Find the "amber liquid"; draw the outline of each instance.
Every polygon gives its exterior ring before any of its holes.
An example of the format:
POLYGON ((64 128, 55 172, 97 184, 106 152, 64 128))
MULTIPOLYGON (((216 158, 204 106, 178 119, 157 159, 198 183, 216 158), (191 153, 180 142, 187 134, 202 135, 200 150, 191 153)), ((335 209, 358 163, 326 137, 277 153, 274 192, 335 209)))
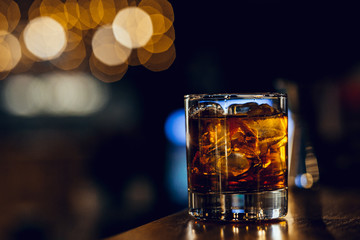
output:
POLYGON ((271 116, 263 116, 253 117, 232 115, 208 117, 198 117, 190 118, 188 127, 190 135, 190 140, 187 147, 188 173, 189 190, 192 192, 203 193, 241 193, 268 191, 286 188, 287 186, 287 116, 281 113, 271 116))

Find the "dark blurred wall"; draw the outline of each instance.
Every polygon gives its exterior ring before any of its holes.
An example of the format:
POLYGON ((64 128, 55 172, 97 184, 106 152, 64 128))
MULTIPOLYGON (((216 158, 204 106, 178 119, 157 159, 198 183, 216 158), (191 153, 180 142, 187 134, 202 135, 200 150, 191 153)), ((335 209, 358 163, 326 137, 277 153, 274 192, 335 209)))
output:
POLYGON ((111 92, 110 101, 105 110, 91 117, 77 118, 54 118, 50 117, 22 118, 11 116, 2 109, 0 113, 1 133, 1 176, 2 206, 9 211, 3 216, 13 216, 9 219, 0 219, 0 224, 13 239, 23 239, 21 234, 29 232, 38 239, 51 239, 52 234, 75 226, 77 231, 68 234, 76 240, 82 231, 93 229, 92 236, 101 237, 109 236, 180 210, 185 206, 172 201, 166 188, 165 170, 167 141, 164 135, 164 122, 170 112, 183 106, 183 95, 191 93, 240 92, 252 92, 275 91, 277 79, 281 78, 294 83, 297 87, 299 96, 298 114, 317 155, 320 169, 320 183, 329 185, 358 187, 356 183, 356 171, 360 161, 357 155, 360 131, 359 84, 355 74, 360 60, 360 39, 358 33, 358 8, 338 3, 318 2, 256 1, 171 1, 175 12, 176 60, 168 70, 161 72, 151 72, 141 67, 130 68, 123 79, 109 85, 111 92), (86 226, 80 224, 83 219, 94 219, 86 226), (137 208, 132 202, 140 205, 146 203, 144 208, 137 208), (335 104, 338 108, 333 108, 328 104, 335 104), (37 214, 45 210, 43 215, 37 214))

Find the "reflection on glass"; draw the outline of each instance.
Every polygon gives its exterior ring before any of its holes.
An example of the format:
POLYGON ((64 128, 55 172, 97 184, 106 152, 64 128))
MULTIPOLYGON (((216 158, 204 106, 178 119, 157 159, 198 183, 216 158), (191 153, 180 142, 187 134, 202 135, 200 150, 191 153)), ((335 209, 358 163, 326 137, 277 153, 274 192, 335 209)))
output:
POLYGON ((274 239, 278 240, 287 239, 289 234, 288 231, 288 222, 283 219, 282 220, 262 222, 261 221, 255 222, 233 223, 221 223, 209 222, 193 220, 188 223, 186 234, 188 239, 197 239, 197 235, 202 235, 205 239, 206 236, 223 240, 224 239, 274 239))

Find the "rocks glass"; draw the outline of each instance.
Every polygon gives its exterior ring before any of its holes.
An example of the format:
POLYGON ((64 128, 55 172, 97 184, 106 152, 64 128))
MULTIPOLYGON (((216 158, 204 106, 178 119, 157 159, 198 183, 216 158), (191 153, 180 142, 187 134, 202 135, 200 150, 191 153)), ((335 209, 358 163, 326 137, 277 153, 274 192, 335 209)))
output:
POLYGON ((287 212, 287 202, 288 198, 287 179, 288 166, 287 159, 288 152, 287 145, 288 140, 287 95, 278 93, 259 93, 255 94, 193 94, 185 96, 187 165, 189 204, 189 214, 199 219, 208 219, 230 221, 275 219, 285 216, 287 212))

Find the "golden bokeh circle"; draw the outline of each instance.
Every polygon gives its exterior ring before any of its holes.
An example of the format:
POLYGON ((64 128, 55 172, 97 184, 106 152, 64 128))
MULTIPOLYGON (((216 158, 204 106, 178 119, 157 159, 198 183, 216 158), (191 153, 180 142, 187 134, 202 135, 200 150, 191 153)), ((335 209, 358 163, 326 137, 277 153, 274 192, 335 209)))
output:
POLYGON ((115 82, 121 80, 127 71, 128 67, 128 64, 126 63, 116 66, 109 66, 104 64, 100 61, 92 54, 90 57, 89 61, 89 65, 91 72, 95 77, 104 82, 108 83, 115 82))
POLYGON ((131 49, 128 48, 117 42, 113 34, 112 27, 108 25, 105 25, 97 29, 97 30, 93 36, 92 40, 92 44, 93 52, 97 59, 101 61, 105 64, 110 66, 114 66, 122 64, 126 62, 131 53, 131 49))
POLYGON ((8 20, 7 22, 7 17, 3 14, 0 12, 0 31, 8 31, 9 27, 8 20))
POLYGON ((23 35, 26 48, 35 56, 42 60, 50 60, 60 56, 66 47, 67 42, 66 37, 66 33, 62 25, 51 17, 39 17, 31 20, 27 26, 25 27, 23 35))
POLYGON ((17 38, 12 34, 4 31, 0 31, 0 72, 3 72, 10 71, 18 64, 20 60, 22 55, 21 51, 21 47, 19 42, 17 38))
POLYGON ((79 67, 86 57, 86 50, 85 45, 83 41, 79 42, 76 47, 68 51, 64 51, 60 57, 55 59, 51 60, 51 63, 58 68, 66 71, 75 69, 79 67))
POLYGON ((2 28, 4 24, 5 23, 1 22, 5 20, 0 17, 0 28, 1 30, 5 30, 12 33, 17 26, 20 20, 21 15, 20 10, 18 5, 15 1, 11 0, 1 0, 0 3, 0 15, 1 15, 5 16, 7 24, 7 29, 4 29, 2 28))
POLYGON ((0 0, 0 29, 11 34, 6 38, 14 40, 4 42, 0 35, 0 66, 1 80, 10 72, 20 73, 32 70, 36 72, 48 71, 47 67, 53 65, 58 68, 65 71, 90 67, 91 72, 102 81, 107 82, 117 81, 123 77, 129 66, 137 66, 141 65, 152 71, 163 71, 170 67, 176 56, 175 48, 174 12, 171 3, 167 0, 34 0, 27 11, 28 21, 24 20, 20 22, 21 16, 18 4, 13 0, 0 0), (55 27, 43 26, 38 28, 29 44, 29 29, 33 23, 43 18, 50 19, 59 25, 55 27), (99 37, 98 31, 104 27, 113 32, 113 37, 105 36, 99 37), (56 37, 51 38, 47 36, 61 25, 60 34, 56 37), (56 44, 63 41, 61 46, 56 44))
POLYGON ((153 34, 153 27, 151 19, 148 13, 140 8, 136 7, 128 7, 119 11, 116 16, 112 24, 114 35, 117 41, 128 48, 133 49, 145 46, 150 39, 153 34))
POLYGON ((160 12, 163 16, 167 18, 173 23, 174 21, 174 13, 173 8, 170 2, 166 0, 143 0, 137 5, 141 8, 146 7, 150 7, 154 8, 160 12))
POLYGON ((143 65, 146 68, 152 71, 156 72, 163 71, 169 68, 173 63, 176 57, 176 52, 175 47, 173 44, 167 51, 159 53, 151 53, 146 50, 142 48, 138 50, 138 54, 140 61, 143 65))

